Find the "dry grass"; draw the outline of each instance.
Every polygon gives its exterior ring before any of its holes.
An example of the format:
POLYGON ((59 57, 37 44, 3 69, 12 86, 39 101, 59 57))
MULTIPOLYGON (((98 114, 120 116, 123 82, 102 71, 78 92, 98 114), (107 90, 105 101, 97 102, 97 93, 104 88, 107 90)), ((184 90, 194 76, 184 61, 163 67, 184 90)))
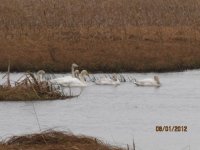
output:
POLYGON ((200 4, 199 0, 184 1, 180 0, 99 0, 39 0, 0 0, 1 4, 0 9, 0 38, 1 42, 0 47, 0 70, 4 71, 7 70, 7 61, 9 57, 11 58, 12 70, 16 71, 37 70, 43 69, 49 71, 53 71, 60 72, 69 71, 72 63, 75 62, 92 71, 107 71, 111 72, 118 71, 135 71, 139 72, 156 71, 178 71, 188 69, 200 68, 200 18, 200 4))
POLYGON ((41 100, 48 100, 65 99, 70 98, 70 96, 64 96, 63 93, 59 92, 58 90, 53 88, 46 82, 45 81, 41 82, 36 79, 32 73, 28 73, 26 76, 26 78, 18 82, 16 81, 14 86, 11 86, 6 83, 7 84, 1 85, 0 86, 0 101, 22 101, 41 100))
MULTIPOLYGON (((34 90, 37 89, 38 88, 34 87, 35 89, 34 89, 31 87, 27 88, 18 86, 17 87, 13 87, 7 88, 1 87, 0 90, 0 101, 23 101, 40 100, 48 100, 65 99, 70 97, 65 96, 67 97, 62 96, 60 93, 56 92, 48 91, 44 90, 44 89, 39 91, 40 90, 34 90)), ((46 89, 48 88, 44 88, 46 89)))
POLYGON ((25 150, 23 149, 30 150, 39 150, 37 149, 44 150, 95 150, 99 149, 104 150, 122 150, 124 149, 105 144, 101 141, 95 138, 83 136, 76 136, 72 134, 60 132, 52 131, 50 132, 43 132, 45 133, 27 135, 14 137, 5 142, 2 141, 0 144, 0 149, 3 150, 25 150))

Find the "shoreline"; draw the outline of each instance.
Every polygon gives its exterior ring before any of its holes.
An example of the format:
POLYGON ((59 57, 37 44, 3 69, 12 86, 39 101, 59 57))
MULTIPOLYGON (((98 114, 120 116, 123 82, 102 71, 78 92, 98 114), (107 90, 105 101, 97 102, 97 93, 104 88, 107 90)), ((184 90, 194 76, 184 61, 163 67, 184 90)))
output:
MULTIPOLYGON (((116 70, 116 72, 102 71, 98 71, 92 72, 89 70, 90 75, 91 73, 94 74, 105 74, 120 73, 118 74, 125 73, 169 73, 184 72, 191 71, 200 70, 200 67, 196 67, 198 68, 187 68, 179 70, 173 70, 157 71, 135 71, 137 72, 131 71, 121 71, 117 72, 116 70)), ((70 70, 66 71, 67 72, 63 71, 57 71, 55 72, 43 70, 47 73, 50 74, 70 74, 71 72, 70 70)), ((21 74, 20 73, 24 74, 22 73, 27 72, 26 70, 18 71, 13 70, 11 71, 10 72, 10 73, 14 73, 19 74, 17 73, 21 74)), ((7 70, 0 70, 0 74, 1 72, 2 74, 7 72, 7 70)), ((30 71, 32 72, 36 72, 39 70, 32 70, 34 71, 30 71)))

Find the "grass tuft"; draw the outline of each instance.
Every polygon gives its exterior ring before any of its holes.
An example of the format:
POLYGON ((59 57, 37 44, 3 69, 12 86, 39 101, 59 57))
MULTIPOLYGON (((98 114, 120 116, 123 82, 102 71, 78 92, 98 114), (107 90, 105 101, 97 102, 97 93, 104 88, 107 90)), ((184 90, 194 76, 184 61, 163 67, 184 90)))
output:
POLYGON ((44 150, 63 150, 67 149, 72 150, 94 150, 98 149, 105 150, 123 150, 125 149, 113 146, 106 144, 105 144, 101 141, 95 138, 91 137, 81 136, 77 136, 70 133, 65 132, 51 131, 45 132, 21 136, 15 136, 10 138, 9 140, 0 142, 0 149, 3 150, 14 150, 12 149, 19 150, 25 149, 28 150, 39 150, 37 149, 44 150))
POLYGON ((54 88, 45 81, 38 81, 32 73, 27 73, 26 76, 26 78, 20 81, 15 82, 15 85, 13 86, 7 86, 7 84, 3 85, 0 86, 0 101, 22 101, 41 100, 47 100, 66 99, 72 97, 70 96, 64 96, 64 94, 59 91, 57 90, 59 89, 54 88))

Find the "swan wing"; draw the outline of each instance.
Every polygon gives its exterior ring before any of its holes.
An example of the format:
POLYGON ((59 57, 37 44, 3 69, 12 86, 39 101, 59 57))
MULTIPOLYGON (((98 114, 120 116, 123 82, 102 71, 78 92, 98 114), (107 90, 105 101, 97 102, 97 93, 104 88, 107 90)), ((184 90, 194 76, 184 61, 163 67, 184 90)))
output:
POLYGON ((55 83, 60 84, 64 83, 77 82, 75 81, 79 79, 69 76, 64 76, 66 77, 62 77, 50 80, 51 83, 55 83))
POLYGON ((148 83, 155 82, 155 80, 150 78, 146 79, 139 80, 139 82, 143 82, 146 83, 144 82, 148 83))
POLYGON ((97 85, 119 85, 120 83, 120 81, 113 81, 112 79, 108 78, 102 78, 100 79, 95 82, 97 85))
POLYGON ((55 84, 59 84, 65 87, 83 87, 87 86, 87 84, 83 82, 76 78, 69 76, 64 76, 66 77, 57 78, 50 81, 51 83, 55 84))
POLYGON ((109 78, 102 78, 98 80, 97 79, 96 84, 103 84, 101 85, 107 84, 111 84, 112 82, 113 81, 109 78))
POLYGON ((134 83, 138 86, 159 86, 159 84, 153 79, 144 79, 142 80, 136 80, 134 83))

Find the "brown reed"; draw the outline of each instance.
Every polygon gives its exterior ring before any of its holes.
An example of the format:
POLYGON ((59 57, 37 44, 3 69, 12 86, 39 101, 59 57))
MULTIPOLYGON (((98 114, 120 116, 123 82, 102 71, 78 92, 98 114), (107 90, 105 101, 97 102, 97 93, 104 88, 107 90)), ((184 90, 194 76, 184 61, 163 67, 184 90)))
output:
POLYGON ((37 149, 44 150, 66 150, 64 149, 73 150, 94 150, 98 149, 105 150, 123 150, 123 148, 121 148, 113 146, 108 145, 97 139, 92 137, 80 136, 74 135, 70 133, 65 132, 51 131, 47 131, 49 132, 44 132, 40 133, 27 135, 21 136, 16 136, 12 137, 7 141, 2 141, 0 144, 0 149, 3 150, 14 150, 12 149, 19 150, 25 149, 28 150, 39 150, 37 149), (44 140, 45 137, 45 142, 44 140))
POLYGON ((11 0, 0 0, 0 38, 1 42, 0 47, 0 70, 3 71, 7 70, 7 61, 9 56, 12 64, 13 71, 39 70, 42 69, 49 71, 59 72, 70 71, 70 65, 74 62, 87 69, 93 71, 115 72, 126 71, 148 72, 151 71, 179 71, 187 69, 191 69, 200 68, 200 47, 199 43, 200 39, 200 8, 200 4, 198 0, 185 1, 179 0, 97 0, 93 1, 89 0, 24 0, 17 1, 11 0))
POLYGON ((32 73, 28 72, 25 79, 18 81, 16 81, 14 86, 7 86, 7 84, 3 85, 0 86, 0 101, 22 101, 41 100, 47 100, 66 99, 72 97, 70 96, 66 96, 64 95, 56 89, 51 87, 46 81, 41 81, 43 82, 38 81, 32 73))

